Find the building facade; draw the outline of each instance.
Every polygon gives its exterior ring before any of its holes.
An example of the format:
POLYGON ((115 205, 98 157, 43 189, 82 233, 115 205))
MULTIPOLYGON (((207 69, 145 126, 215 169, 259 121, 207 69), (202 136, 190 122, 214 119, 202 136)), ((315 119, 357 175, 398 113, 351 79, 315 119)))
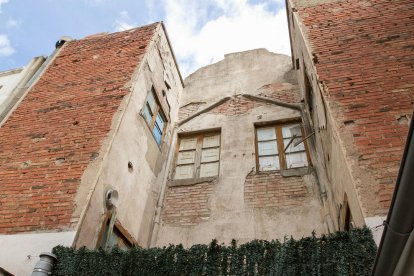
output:
POLYGON ((308 1, 288 0, 286 5, 293 56, 279 55, 260 49, 226 55, 222 61, 199 69, 183 82, 163 23, 156 23, 119 33, 95 35, 78 40, 64 38, 58 41, 56 50, 47 58, 35 58, 25 69, 0 73, 0 267, 17 275, 27 274, 32 270, 40 252, 49 251, 58 244, 75 247, 102 248, 139 246, 147 247, 181 243, 185 246, 217 240, 226 243, 234 239, 241 243, 256 239, 282 239, 286 236, 300 238, 314 232, 321 234, 367 225, 373 230, 377 244, 381 235, 382 223, 388 211, 414 103, 414 81, 412 53, 414 42, 414 9, 410 1, 316 0, 308 1))
POLYGON ((149 246, 155 207, 165 174, 165 161, 171 145, 173 125, 178 115, 178 101, 183 85, 163 24, 155 23, 150 25, 115 34, 101 34, 81 39, 58 43, 58 47, 37 79, 30 87, 16 108, 10 111, 0 127, 0 248, 0 267, 16 275, 27 275, 32 270, 40 252, 49 251, 58 244, 69 246, 94 248, 104 244, 127 246, 134 244, 149 246))
POLYGON ((159 246, 181 243, 185 246, 200 243, 208 243, 213 239, 230 244, 231 239, 236 239, 241 243, 256 239, 282 239, 286 236, 300 237, 309 235, 314 230, 318 233, 324 233, 320 217, 320 195, 317 180, 313 171, 306 142, 301 142, 305 136, 302 119, 302 105, 299 98, 299 91, 289 57, 282 55, 271 53, 264 49, 259 49, 239 53, 229 54, 221 61, 198 70, 185 79, 185 88, 181 97, 180 120, 177 125, 177 141, 174 151, 174 156, 169 165, 169 173, 163 207, 158 228, 155 229, 156 239, 153 244, 159 246))
POLYGON ((401 1, 395 2, 381 1, 341 0, 305 1, 289 0, 287 4, 287 9, 292 51, 292 63, 297 73, 301 96, 306 105, 304 120, 309 120, 307 132, 315 134, 309 141, 312 159, 323 191, 323 218, 330 231, 347 229, 351 226, 369 226, 373 231, 377 244, 382 234, 382 223, 389 209, 414 105, 414 83, 412 46, 414 42, 414 8, 411 1, 401 1))

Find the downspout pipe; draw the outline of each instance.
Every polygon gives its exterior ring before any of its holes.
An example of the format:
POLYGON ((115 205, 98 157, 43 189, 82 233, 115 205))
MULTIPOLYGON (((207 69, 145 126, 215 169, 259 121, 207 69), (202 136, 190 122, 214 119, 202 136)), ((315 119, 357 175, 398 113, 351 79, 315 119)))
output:
POLYGON ((404 151, 394 192, 393 197, 387 218, 384 224, 384 229, 381 240, 372 271, 372 276, 393 275, 400 258, 405 247, 408 239, 414 228, 414 206, 413 202, 414 188, 414 135, 413 137, 414 121, 412 116, 411 121, 404 151))

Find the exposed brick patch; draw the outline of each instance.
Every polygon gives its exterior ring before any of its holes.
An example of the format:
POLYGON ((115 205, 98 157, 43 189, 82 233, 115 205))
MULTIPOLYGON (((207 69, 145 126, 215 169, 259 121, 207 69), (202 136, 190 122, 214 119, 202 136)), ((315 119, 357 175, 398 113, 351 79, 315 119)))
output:
POLYGON ((299 92, 298 87, 294 85, 287 83, 273 83, 271 84, 265 85, 258 89, 259 94, 258 95, 263 97, 267 97, 271 99, 286 103, 300 103, 299 92))
POLYGON ((183 120, 187 118, 201 109, 206 106, 206 103, 204 102, 192 102, 194 103, 190 103, 184 106, 179 109, 179 120, 183 120))
POLYGON ((274 207, 283 207, 302 206, 308 199, 310 195, 302 177, 283 177, 277 172, 262 173, 250 172, 246 178, 244 185, 244 199, 247 204, 255 208, 274 207))
POLYGON ((213 182, 205 182, 195 185, 171 187, 168 188, 165 200, 162 221, 167 224, 178 226, 188 227, 196 225, 201 222, 209 220, 210 210, 208 204, 209 199, 213 191, 213 182))
POLYGON ((414 33, 414 6, 411 0, 399 1, 377 0, 369 1, 350 0, 338 3, 333 3, 297 9, 307 32, 307 37, 318 60, 315 64, 319 78, 327 86, 328 97, 340 107, 333 116, 339 123, 352 121, 353 124, 342 129, 342 135, 350 134, 355 139, 347 145, 347 152, 359 152, 359 166, 372 174, 376 182, 376 190, 366 190, 362 184, 361 195, 362 205, 368 215, 384 214, 388 211, 408 130, 408 124, 401 124, 399 118, 412 114, 414 103, 414 61, 413 57, 414 33), (368 194, 376 194, 376 202, 365 202, 365 198, 370 198, 368 194))
POLYGON ((219 114, 229 116, 234 116, 243 115, 247 113, 251 110, 255 108, 267 105, 271 105, 271 104, 253 100, 248 99, 240 95, 234 97, 220 105, 207 112, 208 113, 215 114, 219 114))
POLYGON ((126 87, 145 52, 146 46, 153 35, 157 25, 153 24, 131 31, 121 32, 97 37, 67 42, 53 62, 2 127, 0 133, 0 234, 19 232, 69 228, 74 210, 74 200, 82 175, 89 163, 100 150, 101 144, 110 130, 112 119, 123 98, 130 91, 126 87))

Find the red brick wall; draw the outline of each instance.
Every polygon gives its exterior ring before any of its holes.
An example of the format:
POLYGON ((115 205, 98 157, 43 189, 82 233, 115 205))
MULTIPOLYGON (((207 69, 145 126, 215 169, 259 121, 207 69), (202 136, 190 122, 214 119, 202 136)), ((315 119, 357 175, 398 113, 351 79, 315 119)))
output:
POLYGON ((352 143, 348 145, 348 151, 354 150, 359 153, 359 167, 372 174, 377 184, 375 190, 365 190, 363 182, 360 193, 364 209, 370 214, 385 214, 389 207, 408 129, 407 116, 411 117, 414 104, 414 4, 412 0, 393 1, 383 0, 364 1, 358 0, 348 0, 339 2, 298 9, 298 13, 304 24, 313 52, 315 65, 320 81, 326 85, 326 96, 340 107, 339 112, 334 114, 336 120, 341 124, 347 122, 341 130, 343 134, 350 133, 353 137, 352 143), (375 204, 364 202, 365 193, 375 193, 377 202, 375 204))
POLYGON ((259 96, 266 97, 270 98, 274 100, 286 103, 300 103, 298 88, 297 86, 287 83, 274 83, 266 85, 265 85, 261 87, 258 91, 259 91, 259 96))
POLYGON ((0 130, 0 234, 52 229, 63 229, 69 227, 74 209, 74 200, 83 172, 90 162, 97 158, 102 142, 110 130, 112 118, 124 96, 130 91, 125 87, 143 56, 146 47, 154 32, 156 23, 135 30, 68 42, 55 59, 0 130))
POLYGON ((271 172, 267 173, 263 172, 257 173, 252 171, 247 177, 245 182, 244 199, 247 204, 255 208, 272 207, 285 207, 302 206, 307 200, 310 195, 301 176, 290 177, 283 177, 277 172, 271 172))
POLYGON ((192 226, 209 219, 210 213, 208 205, 209 198, 213 191, 213 183, 209 182, 205 182, 193 185, 170 187, 168 188, 164 204, 164 210, 162 216, 162 221, 167 224, 186 227, 192 226))

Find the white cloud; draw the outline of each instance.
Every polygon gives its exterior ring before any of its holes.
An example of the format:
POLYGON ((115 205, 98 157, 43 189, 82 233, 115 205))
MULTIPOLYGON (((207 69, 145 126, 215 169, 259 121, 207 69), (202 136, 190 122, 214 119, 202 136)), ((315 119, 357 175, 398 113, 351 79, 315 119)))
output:
POLYGON ((6 23, 6 27, 9 28, 19 28, 21 26, 22 22, 19 20, 9 19, 6 23))
POLYGON ((122 31, 130 29, 136 27, 137 24, 131 20, 127 11, 121 11, 120 15, 119 16, 115 21, 114 26, 115 24, 115 30, 118 31, 122 31))
POLYGON ((11 45, 9 40, 7 36, 3 34, 0 34, 0 56, 8 56, 12 55, 15 51, 11 45))
POLYGON ((4 4, 8 3, 9 0, 0 0, 0 15, 2 13, 1 6, 4 4))
POLYGON ((264 48, 277 53, 290 54, 290 49, 286 13, 284 8, 277 11, 269 11, 269 6, 273 3, 281 4, 280 0, 270 0, 257 4, 251 4, 244 0, 214 0, 202 1, 182 0, 164 0, 167 29, 171 38, 174 49, 180 64, 180 69, 185 76, 202 66, 215 62, 223 58, 224 54, 258 48, 264 48), (206 12, 213 10, 217 11, 214 18, 206 12))

